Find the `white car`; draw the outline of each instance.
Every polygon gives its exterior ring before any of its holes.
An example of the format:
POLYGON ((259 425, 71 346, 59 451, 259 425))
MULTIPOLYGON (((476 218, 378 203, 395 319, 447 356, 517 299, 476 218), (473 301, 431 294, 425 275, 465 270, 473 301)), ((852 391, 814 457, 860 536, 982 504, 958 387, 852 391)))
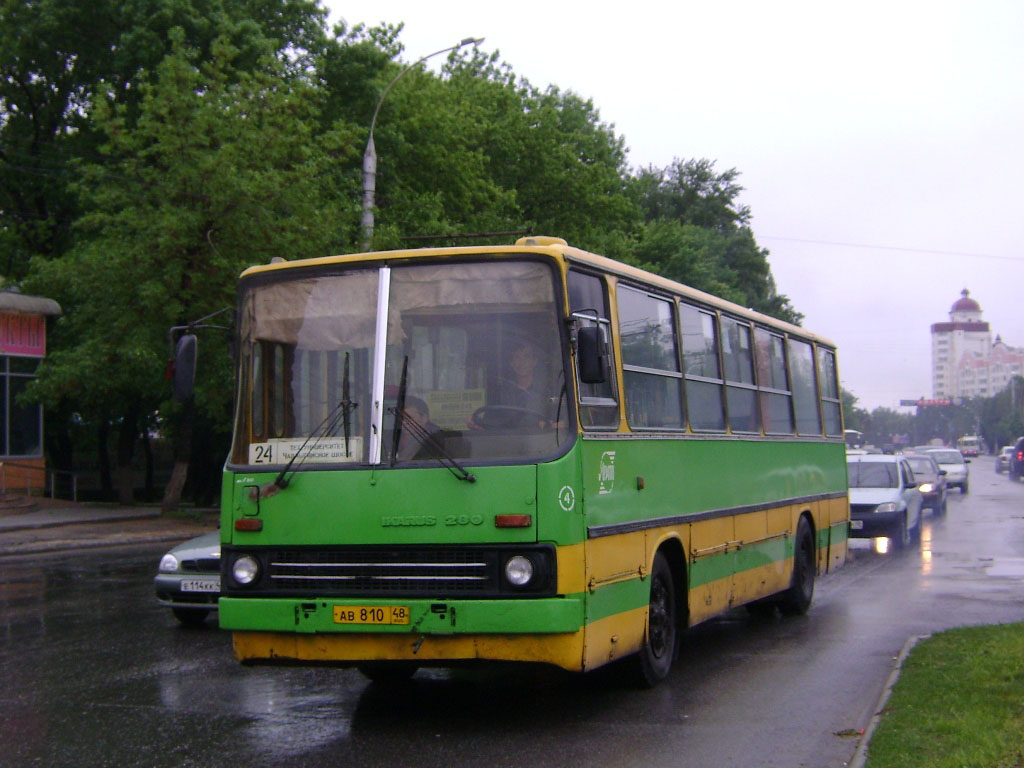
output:
POLYGON ((1014 446, 1009 445, 1003 447, 1000 452, 996 457, 995 470, 996 473, 1002 473, 1008 471, 1010 463, 1010 460, 1014 450, 1014 446))
POLYGON ((899 455, 847 455, 850 509, 850 533, 852 537, 868 537, 885 536, 890 538, 896 548, 903 548, 920 535, 923 497, 913 472, 906 458, 899 455))
POLYGON ((965 458, 958 449, 933 449, 926 452, 937 462, 940 468, 946 471, 947 488, 959 487, 961 494, 967 494, 969 482, 969 469, 967 465, 971 462, 965 458))

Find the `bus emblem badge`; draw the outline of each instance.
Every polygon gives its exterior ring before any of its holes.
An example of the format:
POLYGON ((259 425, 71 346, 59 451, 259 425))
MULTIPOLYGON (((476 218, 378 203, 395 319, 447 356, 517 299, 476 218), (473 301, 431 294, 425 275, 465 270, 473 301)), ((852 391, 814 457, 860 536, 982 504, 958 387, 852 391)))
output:
POLYGON ((612 492, 615 478, 615 451, 607 451, 602 454, 599 464, 599 494, 608 494, 612 492))
POLYGON ((575 504, 575 495, 573 489, 568 485, 563 487, 559 493, 559 503, 562 509, 567 512, 572 511, 575 504))

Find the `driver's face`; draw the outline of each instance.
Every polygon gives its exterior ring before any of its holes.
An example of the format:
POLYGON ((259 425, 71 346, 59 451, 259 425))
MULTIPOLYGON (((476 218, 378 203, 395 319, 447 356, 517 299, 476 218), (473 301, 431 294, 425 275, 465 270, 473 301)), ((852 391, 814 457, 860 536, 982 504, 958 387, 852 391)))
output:
POLYGON ((516 349, 512 354, 511 363, 512 368, 517 374, 522 375, 532 372, 536 364, 537 360, 536 356, 529 348, 524 346, 516 349))

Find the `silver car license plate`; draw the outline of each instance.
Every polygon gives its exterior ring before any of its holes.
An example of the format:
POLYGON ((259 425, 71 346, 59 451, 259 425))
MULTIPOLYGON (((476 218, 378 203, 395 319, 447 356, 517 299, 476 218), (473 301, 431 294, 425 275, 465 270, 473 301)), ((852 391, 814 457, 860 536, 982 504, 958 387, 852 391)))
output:
POLYGON ((863 530, 863 520, 850 520, 850 526, 851 530, 863 530))
POLYGON ((216 593, 220 591, 220 586, 219 579, 189 579, 180 581, 180 588, 182 592, 191 592, 216 593))

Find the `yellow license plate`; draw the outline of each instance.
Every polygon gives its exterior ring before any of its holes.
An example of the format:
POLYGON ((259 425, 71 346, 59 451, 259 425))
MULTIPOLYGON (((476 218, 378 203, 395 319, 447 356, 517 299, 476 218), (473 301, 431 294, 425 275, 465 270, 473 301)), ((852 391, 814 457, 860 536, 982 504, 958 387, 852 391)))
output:
POLYGON ((335 623, 344 624, 375 625, 407 625, 409 621, 409 610, 407 606, 341 606, 335 605, 333 609, 333 619, 335 623))

